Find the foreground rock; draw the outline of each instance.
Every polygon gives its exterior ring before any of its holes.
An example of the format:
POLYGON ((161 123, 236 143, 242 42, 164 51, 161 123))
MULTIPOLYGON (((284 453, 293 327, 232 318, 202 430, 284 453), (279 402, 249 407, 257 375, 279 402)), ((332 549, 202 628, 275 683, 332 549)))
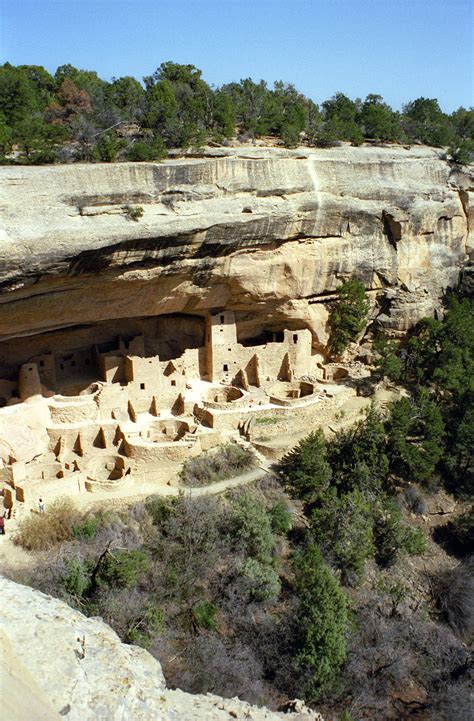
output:
POLYGON ((2 717, 11 721, 132 721, 221 721, 233 719, 244 719, 258 721, 323 721, 321 716, 302 707, 300 711, 286 714, 255 707, 235 699, 224 699, 210 695, 191 695, 178 690, 167 690, 160 664, 147 652, 140 648, 123 644, 112 630, 100 620, 87 618, 60 601, 32 589, 1 578, 0 585, 2 608, 0 631, 2 691, 2 717))

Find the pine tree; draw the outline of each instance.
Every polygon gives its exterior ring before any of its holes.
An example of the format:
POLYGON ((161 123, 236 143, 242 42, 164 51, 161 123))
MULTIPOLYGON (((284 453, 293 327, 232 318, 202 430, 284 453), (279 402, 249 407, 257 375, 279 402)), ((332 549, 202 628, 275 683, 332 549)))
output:
POLYGON ((368 318, 369 304, 365 297, 365 289, 363 284, 355 279, 346 282, 339 288, 337 300, 330 309, 329 322, 331 331, 330 342, 330 349, 333 356, 338 356, 346 349, 350 342, 355 341, 365 326, 368 318))
POLYGON ((297 620, 297 626, 299 630, 298 649, 296 656, 297 665, 307 678, 305 693, 308 700, 315 698, 334 686, 338 678, 339 672, 346 656, 345 635, 348 623, 348 617, 346 597, 338 582, 324 562, 318 547, 313 544, 295 558, 294 564, 296 573, 296 588, 300 603, 297 620))
POLYGON ((289 494, 308 503, 313 502, 319 494, 327 489, 331 478, 331 470, 326 457, 326 442, 322 430, 318 429, 307 436, 282 459, 278 467, 278 474, 285 484, 289 494))

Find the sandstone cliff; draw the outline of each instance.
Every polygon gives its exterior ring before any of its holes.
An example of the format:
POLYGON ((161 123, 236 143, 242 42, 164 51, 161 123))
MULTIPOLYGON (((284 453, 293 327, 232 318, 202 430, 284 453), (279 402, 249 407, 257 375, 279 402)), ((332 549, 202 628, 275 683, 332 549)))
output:
POLYGON ((11 721, 132 721, 229 721, 234 718, 258 721, 324 721, 320 715, 303 707, 301 712, 284 714, 252 706, 237 699, 223 699, 212 695, 200 696, 167 689, 159 663, 143 649, 122 644, 116 634, 100 620, 86 618, 63 602, 0 577, 0 592, 2 600, 2 611, 0 624, 2 717, 11 721))
POLYGON ((473 177, 440 159, 438 151, 426 148, 340 148, 324 150, 294 150, 250 148, 207 150, 203 157, 168 160, 162 163, 136 163, 34 167, 2 167, 2 226, 0 230, 0 339, 110 320, 175 313, 205 314, 209 309, 224 308, 235 309, 242 339, 271 324, 311 329, 315 346, 325 346, 327 312, 324 303, 344 277, 359 277, 377 301, 374 311, 389 328, 402 330, 437 307, 442 290, 455 282, 469 247, 469 215, 474 187, 473 177), (123 209, 128 205, 144 207, 144 216, 135 223, 123 209))

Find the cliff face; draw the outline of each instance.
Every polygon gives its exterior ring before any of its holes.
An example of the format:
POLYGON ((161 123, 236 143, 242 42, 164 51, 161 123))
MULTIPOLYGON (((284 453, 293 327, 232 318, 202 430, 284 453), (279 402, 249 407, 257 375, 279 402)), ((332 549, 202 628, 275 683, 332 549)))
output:
POLYGON ((241 337, 251 336, 270 324, 311 329, 315 346, 325 345, 327 312, 323 302, 345 277, 359 277, 378 304, 374 310, 386 326, 402 331, 435 308, 444 289, 455 282, 469 246, 469 201, 474 182, 468 173, 454 169, 429 148, 344 148, 294 151, 254 148, 208 150, 204 157, 170 160, 159 164, 141 163, 0 168, 2 187, 2 226, 0 238, 0 340, 39 332, 109 320, 175 313, 204 315, 211 309, 227 308, 236 311, 241 337), (127 205, 143 207, 143 217, 135 222, 123 211, 127 205))
POLYGON ((111 628, 98 619, 88 619, 63 602, 0 577, 2 612, 0 623, 0 638, 3 718, 13 721, 58 721, 65 718, 69 721, 226 721, 230 719, 250 719, 260 721, 324 721, 318 713, 307 709, 299 702, 302 712, 285 714, 251 706, 236 699, 224 699, 211 695, 191 695, 178 690, 167 690, 160 665, 149 653, 139 647, 122 644, 111 628))

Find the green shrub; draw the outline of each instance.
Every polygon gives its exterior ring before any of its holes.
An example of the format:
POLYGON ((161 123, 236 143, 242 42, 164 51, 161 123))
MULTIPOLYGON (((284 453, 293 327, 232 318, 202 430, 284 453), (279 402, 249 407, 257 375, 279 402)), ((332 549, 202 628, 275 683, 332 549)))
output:
POLYGON ((154 636, 163 633, 165 625, 164 622, 165 617, 163 610, 148 604, 140 615, 134 619, 124 640, 129 643, 135 644, 144 648, 148 648, 154 636))
POLYGON ((234 501, 232 509, 232 527, 240 547, 248 556, 268 565, 272 565, 275 545, 275 539, 272 529, 271 518, 261 503, 250 492, 244 492, 234 501))
POLYGON ((374 509, 374 533, 375 557, 380 566, 390 566, 397 560, 398 556, 403 554, 414 555, 421 555, 426 551, 427 543, 421 531, 412 528, 403 522, 401 510, 393 499, 386 496, 381 496, 374 509))
POLYGON ((465 512, 452 521, 451 526, 451 534, 459 554, 466 555, 474 552, 474 505, 470 505, 472 506, 465 512))
POLYGON ((152 519, 153 524, 156 526, 161 526, 169 517, 172 512, 174 503, 173 499, 167 499, 160 496, 152 496, 146 499, 145 506, 152 519))
POLYGON ((81 518, 80 514, 70 499, 58 499, 49 505, 43 515, 32 515, 21 520, 13 539, 14 543, 29 551, 39 551, 48 550, 72 537, 74 526, 80 522, 81 518))
POLYGON ((275 533, 285 535, 292 529, 292 513, 286 508, 282 502, 278 502, 270 509, 269 513, 272 529, 275 533))
POLYGON ((284 483, 289 494, 308 503, 314 501, 320 493, 326 490, 332 475, 330 466, 326 457, 326 442, 322 430, 318 429, 307 436, 281 460, 277 467, 278 475, 284 483))
POLYGON ((216 618, 218 610, 216 606, 212 603, 205 601, 200 603, 193 608, 193 617, 195 622, 198 627, 207 629, 208 630, 214 630, 216 626, 216 618))
POLYGON ((180 473, 180 478, 184 486, 192 486, 208 485, 241 473, 255 466, 256 462, 255 455, 251 449, 243 448, 235 443, 228 443, 218 448, 216 452, 202 454, 185 462, 180 473))
POLYGON ((378 336, 373 343, 373 349, 376 354, 376 359, 374 373, 377 377, 383 378, 385 377, 393 381, 400 379, 402 372, 402 363, 397 351, 397 345, 395 341, 388 340, 385 336, 378 336))
POLYGON ((407 553, 410 556, 425 555, 428 546, 426 537, 420 529, 407 527, 406 529, 405 536, 403 543, 403 551, 407 553))
POLYGON ((165 145, 161 139, 157 139, 150 143, 143 141, 137 141, 130 146, 127 151, 127 159, 130 161, 150 161, 164 159, 167 155, 167 150, 165 145))
POLYGON ((140 218, 144 215, 144 209, 140 206, 128 206, 130 205, 124 207, 124 211, 126 218, 133 221, 138 222, 140 218))
POLYGON ((387 431, 388 441, 387 450, 390 460, 391 471, 410 481, 428 481, 432 476, 439 461, 443 454, 444 425, 439 407, 435 400, 430 397, 427 389, 423 388, 419 391, 417 399, 402 398, 391 406, 390 414, 387 424, 387 431))
POLYGON ((278 574, 272 566, 262 563, 254 558, 248 558, 242 569, 242 576, 246 583, 249 595, 252 600, 259 602, 276 600, 281 592, 281 585, 278 574))
POLYGON ((73 526, 72 533, 75 538, 92 538, 96 535, 102 524, 102 516, 92 514, 87 516, 83 519, 77 524, 73 526))
POLYGON ((295 557, 294 564, 296 575, 295 584, 300 603, 296 621, 299 634, 297 642, 296 662, 301 669, 309 675, 304 692, 306 700, 313 700, 334 687, 339 677, 340 671, 346 657, 346 644, 345 639, 348 623, 348 614, 346 597, 339 584, 324 561, 317 546, 311 544, 307 549, 295 557))
POLYGON ((333 440, 328 446, 328 461, 332 469, 333 477, 333 483, 337 488, 339 493, 346 493, 358 488, 364 492, 368 497, 375 498, 380 491, 384 483, 388 472, 389 462, 386 453, 386 434, 384 425, 380 414, 372 403, 366 416, 348 429, 339 431, 333 440))
POLYGON ((469 138, 464 138, 456 137, 451 143, 448 149, 448 152, 453 162, 460 165, 466 165, 472 162, 474 151, 474 141, 469 138))
POLYGON ((62 584, 66 592, 81 599, 90 586, 90 572, 88 568, 86 568, 84 563, 76 559, 68 559, 66 563, 67 572, 62 580, 62 584))
POLYGON ((280 419, 277 417, 257 417, 255 422, 259 425, 270 425, 278 423, 280 419))
POLYGON ((342 573, 342 582, 351 584, 358 581, 364 573, 365 562, 373 553, 373 521, 371 515, 371 505, 362 492, 356 489, 349 493, 338 497, 333 488, 321 498, 319 507, 315 508, 311 515, 311 531, 317 544, 323 547, 342 573))
POLYGON ((350 342, 355 341, 366 325, 368 316, 369 304, 365 297, 365 287, 360 281, 354 280, 345 281, 338 291, 338 299, 332 305, 329 312, 330 340, 330 350, 333 355, 338 356, 346 349, 350 342))
POLYGON ((341 716, 339 717, 338 721, 355 721, 354 717, 351 715, 349 711, 345 710, 341 716))
POLYGON ((145 551, 137 549, 129 551, 120 551, 109 554, 103 569, 101 570, 100 575, 101 581, 105 582, 110 585, 127 588, 131 588, 136 585, 140 574, 149 570, 150 566, 150 559, 148 555, 145 551))
POLYGON ((117 159, 117 155, 120 149, 124 147, 124 141, 119 138, 115 132, 108 131, 110 132, 103 133, 94 147, 92 151, 92 160, 99 160, 103 162, 113 162, 117 159))

